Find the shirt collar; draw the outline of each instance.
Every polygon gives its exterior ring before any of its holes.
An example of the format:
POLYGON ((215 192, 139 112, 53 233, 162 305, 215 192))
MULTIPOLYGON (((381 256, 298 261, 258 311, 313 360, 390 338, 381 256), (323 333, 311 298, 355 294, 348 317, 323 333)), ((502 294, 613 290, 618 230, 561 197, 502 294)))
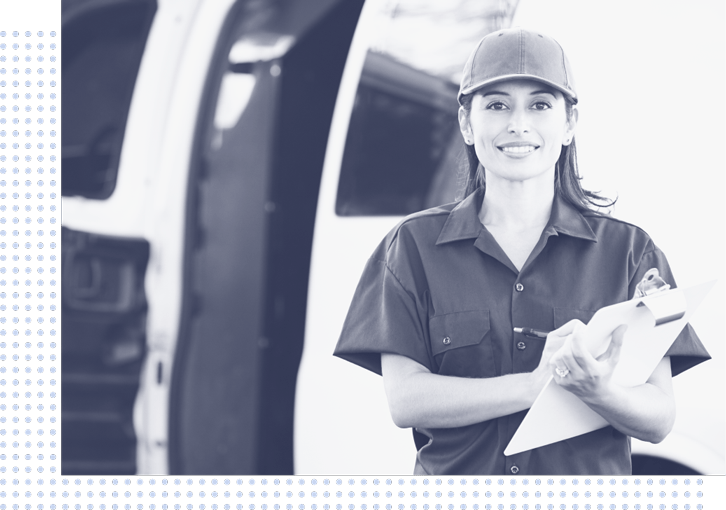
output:
MULTIPOLYGON (((438 245, 454 241, 476 238, 480 236, 483 226, 480 221, 478 215, 484 195, 484 188, 479 188, 459 203, 451 212, 441 231, 436 243, 438 245)), ((597 242, 597 237, 582 213, 557 193, 555 193, 551 215, 545 230, 553 234, 562 234, 587 240, 597 242)))

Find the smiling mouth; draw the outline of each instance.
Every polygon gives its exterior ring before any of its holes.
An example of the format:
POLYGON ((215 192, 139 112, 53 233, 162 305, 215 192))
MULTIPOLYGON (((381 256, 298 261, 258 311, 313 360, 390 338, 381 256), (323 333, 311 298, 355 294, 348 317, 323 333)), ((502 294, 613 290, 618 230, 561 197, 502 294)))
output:
POLYGON ((520 146, 501 146, 497 148, 504 153, 513 154, 525 154, 533 152, 539 148, 539 146, 531 145, 524 145, 520 146))

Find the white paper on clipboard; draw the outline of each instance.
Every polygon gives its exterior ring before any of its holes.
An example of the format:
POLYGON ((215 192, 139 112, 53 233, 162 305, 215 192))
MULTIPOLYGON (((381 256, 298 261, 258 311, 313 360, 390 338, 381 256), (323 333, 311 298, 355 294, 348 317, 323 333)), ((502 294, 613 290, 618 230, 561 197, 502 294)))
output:
MULTIPOLYGON (((619 362, 613 374, 613 381, 623 386, 630 387, 645 383, 671 345, 714 284, 716 280, 684 289, 679 288, 602 308, 592 318, 587 327, 585 341, 589 351, 595 356, 605 352, 612 333, 620 324, 627 324, 628 328, 625 334, 619 362)), ((599 429, 608 424, 605 420, 573 394, 562 388, 550 379, 537 398, 505 450, 504 455, 512 455, 599 429)))

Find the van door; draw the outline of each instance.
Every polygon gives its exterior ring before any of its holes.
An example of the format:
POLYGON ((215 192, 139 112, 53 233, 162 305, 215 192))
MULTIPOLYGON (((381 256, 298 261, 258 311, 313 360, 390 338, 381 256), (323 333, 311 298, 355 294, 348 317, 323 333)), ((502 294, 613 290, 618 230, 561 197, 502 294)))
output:
POLYGON ((293 417, 296 377, 303 340, 311 244, 320 178, 332 112, 345 59, 363 2, 359 0, 302 0, 294 2, 238 2, 231 10, 222 29, 204 91, 189 174, 183 274, 183 302, 172 375, 169 420, 169 471, 181 474, 293 474, 293 417))
MULTIPOLYGON (((94 233, 62 228, 62 428, 63 432, 61 470, 63 475, 135 474, 136 470, 136 442, 132 420, 132 413, 145 351, 146 302, 143 283, 149 255, 149 243, 143 239, 94 233)), ((62 2, 62 64, 63 84, 62 107, 66 113, 62 117, 62 193, 64 197, 77 197, 104 201, 114 192, 127 115, 142 54, 156 8, 156 0, 126 0, 98 3, 75 0, 62 2)))

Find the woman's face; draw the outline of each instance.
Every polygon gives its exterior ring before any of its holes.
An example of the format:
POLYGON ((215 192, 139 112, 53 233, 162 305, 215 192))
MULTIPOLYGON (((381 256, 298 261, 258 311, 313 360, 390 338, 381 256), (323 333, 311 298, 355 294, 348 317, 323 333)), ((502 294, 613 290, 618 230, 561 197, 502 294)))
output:
POLYGON ((571 143, 576 123, 576 109, 571 118, 567 119, 564 97, 560 92, 536 81, 519 79, 492 84, 474 93, 470 112, 460 109, 459 117, 461 130, 467 143, 474 145, 478 159, 487 172, 510 181, 524 181, 551 172, 554 176, 554 166, 560 155, 563 146, 571 143))

